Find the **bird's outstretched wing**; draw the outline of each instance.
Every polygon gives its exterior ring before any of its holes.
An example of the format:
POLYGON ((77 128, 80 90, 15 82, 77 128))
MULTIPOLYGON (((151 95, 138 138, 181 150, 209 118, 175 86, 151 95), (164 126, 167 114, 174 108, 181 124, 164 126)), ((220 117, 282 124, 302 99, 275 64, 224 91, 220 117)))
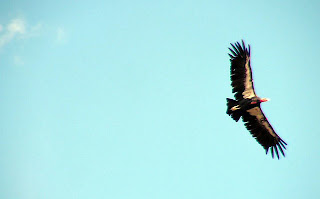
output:
POLYGON ((260 107, 256 107, 246 110, 242 117, 246 127, 250 132, 255 139, 263 146, 266 151, 266 155, 267 154, 270 147, 271 147, 271 152, 273 159, 274 157, 274 152, 275 152, 279 160, 279 149, 283 156, 285 156, 284 149, 286 149, 285 145, 287 145, 285 141, 284 141, 277 135, 265 116, 260 107))
POLYGON ((231 63, 231 84, 233 88, 231 92, 235 93, 235 97, 238 101, 244 98, 251 98, 255 96, 256 96, 254 89, 253 83, 252 74, 250 63, 250 44, 247 49, 243 40, 242 41, 242 47, 239 42, 230 45, 234 48, 233 49, 229 48, 232 54, 229 54, 231 63))

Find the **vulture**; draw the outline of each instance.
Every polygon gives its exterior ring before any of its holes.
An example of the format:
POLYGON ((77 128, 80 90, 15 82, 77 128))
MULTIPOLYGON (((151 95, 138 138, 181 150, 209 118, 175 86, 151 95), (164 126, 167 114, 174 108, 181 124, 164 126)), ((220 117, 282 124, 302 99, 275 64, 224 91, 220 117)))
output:
POLYGON ((232 48, 229 48, 232 54, 229 54, 231 63, 231 81, 232 91, 235 97, 235 100, 227 98, 227 114, 233 118, 237 123, 241 117, 244 123, 246 128, 262 147, 266 150, 267 155, 270 148, 271 153, 273 159, 275 153, 279 160, 279 150, 284 157, 285 155, 284 150, 287 143, 279 137, 265 116, 261 108, 260 103, 270 100, 266 98, 261 98, 256 95, 253 82, 251 65, 250 64, 250 46, 246 47, 244 42, 242 39, 242 46, 238 41, 234 44, 231 43, 232 48))

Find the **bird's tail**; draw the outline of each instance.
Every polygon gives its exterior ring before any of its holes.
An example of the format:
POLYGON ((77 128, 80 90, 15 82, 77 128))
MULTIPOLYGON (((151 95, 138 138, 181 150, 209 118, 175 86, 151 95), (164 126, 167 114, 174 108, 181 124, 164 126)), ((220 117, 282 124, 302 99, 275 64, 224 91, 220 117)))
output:
POLYGON ((239 110, 234 110, 236 111, 231 110, 231 108, 238 105, 238 102, 235 100, 227 98, 227 111, 226 113, 232 117, 237 123, 241 116, 241 111, 239 110))

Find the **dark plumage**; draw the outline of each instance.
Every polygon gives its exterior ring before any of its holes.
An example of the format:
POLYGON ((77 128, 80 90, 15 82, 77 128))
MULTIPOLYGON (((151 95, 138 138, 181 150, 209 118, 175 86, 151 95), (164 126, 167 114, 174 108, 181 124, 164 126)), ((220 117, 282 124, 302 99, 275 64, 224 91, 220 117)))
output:
POLYGON ((268 101, 268 99, 258 97, 255 92, 253 83, 251 67, 250 62, 250 46, 246 47, 244 42, 242 39, 242 45, 238 42, 234 44, 231 44, 232 48, 233 49, 229 48, 232 54, 229 54, 231 63, 231 79, 232 91, 235 96, 235 100, 227 98, 227 114, 231 116, 237 122, 241 117, 244 122, 246 127, 250 132, 255 139, 263 146, 267 154, 269 149, 270 147, 272 156, 273 158, 275 152, 279 160, 279 150, 283 156, 285 156, 284 149, 286 149, 285 145, 287 145, 276 133, 261 110, 260 103, 268 101))

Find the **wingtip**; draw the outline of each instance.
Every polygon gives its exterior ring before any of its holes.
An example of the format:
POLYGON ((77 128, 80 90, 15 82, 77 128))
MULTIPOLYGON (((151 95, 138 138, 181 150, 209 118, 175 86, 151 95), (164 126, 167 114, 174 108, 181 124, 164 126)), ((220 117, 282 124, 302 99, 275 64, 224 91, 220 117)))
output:
POLYGON ((268 153, 270 148, 272 158, 274 159, 276 155, 277 160, 278 159, 281 159, 280 155, 281 153, 283 157, 286 157, 285 153, 282 147, 282 145, 280 145, 280 142, 276 144, 276 145, 268 147, 265 147, 266 153, 267 155, 268 153), (280 153, 279 154, 279 151, 280 151, 280 153))
POLYGON ((278 142, 277 146, 284 157, 285 157, 285 154, 280 144, 278 142))
POLYGON ((278 149, 276 146, 274 146, 276 154, 278 159, 280 159, 278 149))
POLYGON ((268 153, 269 147, 268 149, 267 147, 266 152, 266 156, 268 153))
POLYGON ((234 54, 234 56, 235 56, 243 54, 247 54, 245 55, 250 56, 250 46, 249 44, 247 49, 246 44, 243 38, 240 42, 238 41, 239 42, 230 43, 231 47, 232 45, 233 50, 230 48, 229 48, 231 52, 237 52, 232 54, 234 54))
POLYGON ((271 153, 273 159, 274 157, 274 149, 275 148, 271 147, 271 153))
POLYGON ((242 45, 245 50, 245 43, 243 39, 242 40, 242 45))
POLYGON ((240 53, 236 46, 235 46, 236 44, 235 45, 234 44, 230 43, 233 48, 233 50, 231 48, 229 48, 232 52, 235 52, 235 55, 240 53), (233 51, 234 50, 234 51, 233 51))

